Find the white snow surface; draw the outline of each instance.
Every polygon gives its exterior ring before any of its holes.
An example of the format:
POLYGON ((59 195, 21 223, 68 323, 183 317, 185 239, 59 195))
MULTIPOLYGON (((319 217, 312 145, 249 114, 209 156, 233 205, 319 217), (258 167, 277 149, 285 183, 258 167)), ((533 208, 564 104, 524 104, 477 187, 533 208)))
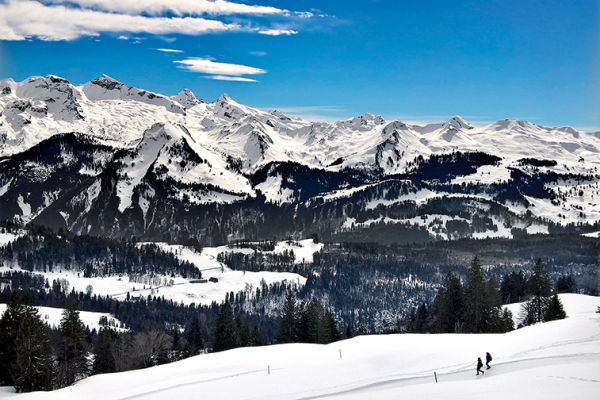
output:
MULTIPOLYGON (((112 329, 122 331, 126 330, 126 328, 121 328, 121 322, 111 314, 107 313, 79 311, 79 316, 83 324, 91 330, 95 328, 98 331, 101 327, 99 323, 100 316, 106 316, 109 321, 112 319, 116 325, 109 327, 112 329)), ((51 307, 36 307, 43 322, 52 327, 59 327, 64 309, 51 307)), ((7 307, 7 304, 0 304, 0 315, 4 314, 7 307)))
POLYGON ((600 298, 564 293, 560 297, 568 315, 568 319, 531 326, 505 334, 400 334, 358 337, 326 345, 306 344, 290 344, 238 349, 198 356, 174 363, 143 370, 93 376, 62 390, 17 395, 11 388, 2 388, 2 398, 37 399, 86 399, 90 400, 204 398, 215 400, 277 399, 282 400, 305 399, 376 400, 468 399, 483 398, 490 400, 568 399, 595 400, 600 394, 600 314, 595 312, 600 303, 600 298), (487 350, 493 355, 492 368, 476 377, 475 368, 477 356, 483 359, 487 350))

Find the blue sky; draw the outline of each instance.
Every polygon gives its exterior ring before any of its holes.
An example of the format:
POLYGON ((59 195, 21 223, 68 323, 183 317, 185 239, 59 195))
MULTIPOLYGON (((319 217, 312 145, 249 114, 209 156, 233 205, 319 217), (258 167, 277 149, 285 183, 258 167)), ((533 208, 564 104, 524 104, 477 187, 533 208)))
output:
POLYGON ((595 0, 489 0, 455 1, 345 0, 341 1, 235 0, 0 0, 0 77, 21 81, 32 75, 60 75, 75 84, 84 83, 104 73, 129 85, 171 96, 188 87, 199 97, 210 102, 226 92, 238 102, 263 109, 279 109, 291 115, 317 120, 344 119, 367 112, 409 122, 439 122, 458 114, 476 126, 500 119, 522 119, 548 126, 569 125, 588 130, 600 130, 600 63, 599 2, 595 0))

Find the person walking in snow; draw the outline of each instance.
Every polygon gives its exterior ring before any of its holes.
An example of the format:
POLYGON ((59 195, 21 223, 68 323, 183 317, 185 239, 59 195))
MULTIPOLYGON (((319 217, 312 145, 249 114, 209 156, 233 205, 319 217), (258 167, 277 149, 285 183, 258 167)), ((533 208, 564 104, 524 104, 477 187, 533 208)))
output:
POLYGON ((487 368, 485 369, 489 369, 491 368, 489 364, 492 360, 492 357, 489 352, 486 352, 486 366, 487 368))
POLYGON ((483 365, 482 361, 480 357, 478 357, 477 364, 477 375, 479 375, 480 371, 482 375, 485 372, 480 369, 484 366, 483 365))

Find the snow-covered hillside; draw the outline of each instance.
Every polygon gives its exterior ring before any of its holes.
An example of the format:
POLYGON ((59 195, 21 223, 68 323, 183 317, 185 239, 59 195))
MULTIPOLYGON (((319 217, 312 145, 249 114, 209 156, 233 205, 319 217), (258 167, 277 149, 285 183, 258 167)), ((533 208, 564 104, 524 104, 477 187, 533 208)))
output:
POLYGON ((381 228, 390 224, 421 232, 421 241, 467 237, 511 237, 517 234, 550 232, 553 226, 600 224, 600 132, 583 132, 570 127, 546 127, 519 120, 503 120, 478 128, 457 116, 445 122, 421 126, 386 120, 370 113, 330 124, 290 118, 278 111, 267 112, 238 103, 225 94, 208 104, 186 89, 171 97, 131 87, 104 75, 78 87, 57 76, 33 77, 19 83, 9 79, 0 81, 0 220, 41 224, 82 234, 174 238, 194 237, 212 246, 243 238, 303 238, 314 233, 335 241, 353 240, 354 229, 378 231, 370 241, 414 241, 407 236, 391 236, 381 228), (478 226, 475 215, 486 220, 478 226))
MULTIPOLYGON (((286 281, 299 287, 306 283, 306 278, 298 274, 289 272, 273 272, 265 271, 255 272, 231 269, 225 264, 217 261, 218 254, 230 252, 253 253, 252 249, 238 249, 222 246, 214 248, 205 247, 200 254, 190 247, 157 243, 162 249, 173 253, 177 258, 192 263, 202 274, 202 281, 196 279, 155 275, 151 277, 147 274, 141 276, 136 281, 125 275, 87 277, 80 271, 57 269, 53 272, 35 271, 34 273, 45 277, 51 285, 54 280, 65 281, 66 291, 87 292, 102 296, 109 296, 117 300, 124 300, 128 297, 133 298, 156 296, 182 304, 209 305, 214 302, 218 304, 224 301, 229 293, 247 292, 250 296, 264 284, 268 286, 274 283, 286 281)), ((297 263, 312 262, 313 253, 319 251, 321 244, 315 244, 312 239, 298 242, 280 242, 272 252, 281 254, 285 251, 293 251, 297 263)), ((18 236, 14 234, 0 234, 0 247, 14 240, 18 236)), ((22 271, 17 267, 9 267, 0 265, 0 273, 22 271)), ((50 310, 41 312, 51 315, 56 314, 50 310)), ((0 312, 4 310, 0 304, 0 312)), ((97 324, 99 316, 95 317, 97 324)))
POLYGON ((462 399, 485 398, 489 400, 572 399, 597 399, 600 392, 598 373, 600 369, 600 314, 595 312, 600 304, 600 298, 570 294, 560 296, 568 315, 568 319, 531 326, 505 334, 439 334, 403 334, 359 337, 327 345, 293 344, 237 349, 225 352, 198 356, 175 363, 138 371, 93 376, 62 390, 18 395, 8 388, 2 388, 2 398, 43 399, 83 398, 92 400, 190 398, 199 396, 212 399, 276 399, 281 400, 304 399, 375 400, 410 399, 462 399), (487 350, 493 355, 492 368, 483 375, 475 376, 476 357, 484 357, 487 350))

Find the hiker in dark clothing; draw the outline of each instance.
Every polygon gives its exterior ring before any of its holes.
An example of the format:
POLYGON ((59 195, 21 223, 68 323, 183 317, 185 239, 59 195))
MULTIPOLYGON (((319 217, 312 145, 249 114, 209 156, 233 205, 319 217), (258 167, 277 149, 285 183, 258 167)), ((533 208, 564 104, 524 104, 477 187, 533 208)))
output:
POLYGON ((477 375, 479 375, 480 371, 482 375, 485 372, 480 369, 484 366, 483 365, 482 361, 480 357, 478 357, 477 364, 477 375))
POLYGON ((492 357, 489 352, 486 352, 486 366, 487 368, 485 369, 490 369, 489 363, 492 361, 492 357))

